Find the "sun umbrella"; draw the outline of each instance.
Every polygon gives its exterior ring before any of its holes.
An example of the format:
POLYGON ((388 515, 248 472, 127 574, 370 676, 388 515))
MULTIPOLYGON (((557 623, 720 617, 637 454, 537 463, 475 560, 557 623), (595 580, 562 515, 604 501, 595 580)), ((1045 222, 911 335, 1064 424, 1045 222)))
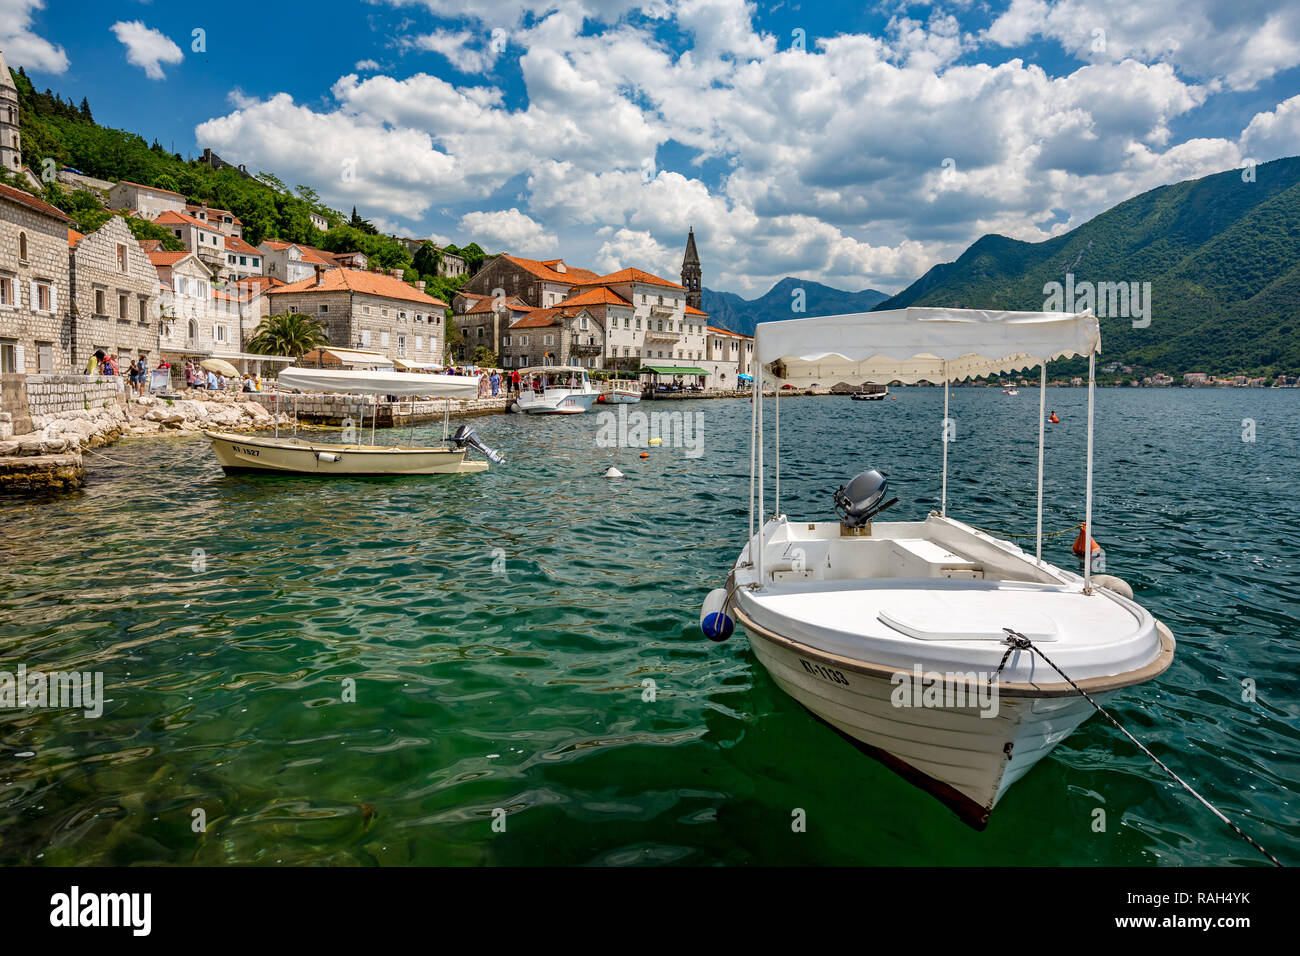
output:
POLYGON ((227 376, 235 376, 239 374, 237 369, 231 364, 224 360, 212 358, 203 360, 200 364, 203 369, 227 376))

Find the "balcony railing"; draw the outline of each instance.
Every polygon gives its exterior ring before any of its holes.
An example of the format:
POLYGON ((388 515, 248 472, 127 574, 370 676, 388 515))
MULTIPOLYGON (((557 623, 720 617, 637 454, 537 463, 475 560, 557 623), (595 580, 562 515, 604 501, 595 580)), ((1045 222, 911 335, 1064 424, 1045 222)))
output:
POLYGON ((677 343, 680 339, 680 333, 675 331, 657 330, 647 330, 645 334, 645 341, 659 343, 677 343))
POLYGON ((668 318, 676 315, 676 309, 670 306, 660 305, 652 305, 650 308, 650 314, 657 318, 668 318))

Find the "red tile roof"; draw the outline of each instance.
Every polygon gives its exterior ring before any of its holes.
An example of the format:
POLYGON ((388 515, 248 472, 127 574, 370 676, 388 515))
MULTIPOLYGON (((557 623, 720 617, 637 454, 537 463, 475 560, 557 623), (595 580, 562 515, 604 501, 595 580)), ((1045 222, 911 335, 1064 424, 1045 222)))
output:
POLYGON ((446 308, 446 303, 419 290, 398 278, 386 274, 339 267, 327 269, 318 276, 268 290, 268 294, 334 292, 347 291, 419 303, 428 306, 446 308))
POLYGON ((228 251, 261 256, 262 254, 258 249, 240 238, 227 236, 225 238, 225 246, 228 251))
POLYGON ((157 251, 148 251, 147 254, 153 264, 156 268, 173 266, 179 261, 192 255, 191 253, 183 251, 175 252, 159 250, 157 251))
POLYGON ((156 224, 167 225, 184 224, 214 232, 221 231, 189 215, 169 210, 162 213, 152 221, 156 224))
POLYGON ((541 279, 554 283, 570 285, 592 282, 598 278, 597 274, 589 270, 565 265, 565 272, 559 272, 556 267, 564 263, 559 259, 543 261, 527 259, 503 253, 502 258, 515 264, 541 279))
POLYGON ((35 211, 58 219, 65 222, 72 222, 70 218, 57 208, 23 190, 5 184, 0 182, 0 197, 4 198, 27 207, 35 211))
POLYGON ((80 233, 69 227, 67 231, 68 233, 68 242, 69 248, 74 248, 80 240, 84 238, 84 234, 80 233))
POLYGON ((711 326, 707 326, 707 331, 711 333, 731 336, 739 338, 749 338, 749 337, 736 332, 718 327, 711 326))
MULTIPOLYGON (((463 314, 479 314, 490 313, 494 311, 494 296, 472 296, 477 299, 463 314)), ((529 312, 534 311, 534 307, 529 306, 517 297, 512 296, 506 300, 505 305, 508 310, 514 312, 529 312)))
POLYGON ((619 271, 598 277, 594 282, 582 284, 598 284, 602 285, 633 282, 644 284, 684 290, 685 287, 637 268, 627 268, 619 271))
POLYGON ((707 313, 688 305, 685 308, 685 314, 708 317, 708 313, 707 313))
POLYGON ((563 318, 570 317, 572 313, 565 309, 557 307, 535 309, 528 315, 509 325, 509 330, 547 327, 559 324, 563 318))
POLYGON ((583 291, 564 300, 559 305, 565 307, 574 307, 612 305, 632 306, 631 302, 609 288, 602 286, 597 286, 583 291))

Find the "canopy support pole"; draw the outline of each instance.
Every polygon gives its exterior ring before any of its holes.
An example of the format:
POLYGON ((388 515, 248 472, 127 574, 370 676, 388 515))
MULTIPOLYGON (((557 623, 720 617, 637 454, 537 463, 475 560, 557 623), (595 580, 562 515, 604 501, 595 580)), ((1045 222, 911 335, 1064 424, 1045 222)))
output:
POLYGON ((942 461, 941 516, 946 516, 946 496, 948 465, 949 419, 949 393, 948 374, 945 361, 943 384, 944 410, 942 428, 942 461))
POLYGON ((1091 542, 1093 538, 1092 506, 1093 502, 1094 420, 1095 392, 1095 351, 1091 351, 1089 355, 1087 457, 1086 466, 1086 488, 1084 546, 1084 594, 1091 594, 1091 567, 1092 561, 1091 542))
POLYGON ((758 584, 761 589, 764 582, 763 542, 762 535, 765 519, 763 432, 762 385, 762 368, 760 364, 756 376, 757 393, 755 398, 757 419, 757 462, 758 496, 757 561, 758 584))
POLYGON ((1046 366, 1046 360, 1041 365, 1040 380, 1039 431, 1038 454, 1037 499, 1036 552, 1036 561, 1041 567, 1042 561, 1042 538, 1044 483, 1045 412, 1046 366))
POLYGON ((372 396, 372 446, 376 444, 375 434, 377 419, 377 413, 378 403, 377 396, 372 396))
POLYGON ((293 434, 296 438, 298 425, 298 396, 295 392, 293 404, 293 434))
POLYGON ((278 384, 275 393, 275 437, 278 438, 278 429, 280 413, 279 406, 279 395, 278 384))
MULTIPOLYGON (((752 546, 755 530, 756 475, 757 437, 757 405, 751 389, 751 423, 750 434, 751 444, 750 467, 749 508, 749 540, 752 546)), ((751 552, 751 565, 755 557, 751 552)))
POLYGON ((779 417, 779 401, 780 389, 778 385, 775 394, 774 406, 775 410, 774 421, 775 427, 774 446, 775 468, 774 491, 774 513, 778 518, 781 514, 779 501, 780 493, 780 440, 779 417))

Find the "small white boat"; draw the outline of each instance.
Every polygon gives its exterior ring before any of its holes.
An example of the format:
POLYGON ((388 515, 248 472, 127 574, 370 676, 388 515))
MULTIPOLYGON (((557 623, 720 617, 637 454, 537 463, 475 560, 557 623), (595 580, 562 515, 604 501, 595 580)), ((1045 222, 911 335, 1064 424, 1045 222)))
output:
POLYGON ((539 366, 521 369, 520 393, 513 405, 513 409, 528 414, 580 414, 590 409, 600 393, 589 381, 586 369, 579 366, 539 366), (538 382, 538 388, 531 386, 534 381, 538 382))
POLYGON ((1002 389, 1002 394, 1010 396, 1019 396, 1020 393, 1018 388, 1012 384, 1002 389))
MULTIPOLYGON (((948 440, 944 441, 941 509, 917 520, 873 521, 899 499, 888 500, 888 479, 874 470, 862 473, 835 492, 832 503, 839 521, 793 520, 780 511, 780 417, 777 398, 775 498, 769 511, 761 440, 751 452, 750 536, 728 576, 727 585, 708 595, 701 626, 708 637, 724 640, 734 622, 743 625, 756 658, 783 690, 845 739, 945 802, 970 824, 981 829, 1004 793, 1094 711, 1061 672, 1098 700, 1161 675, 1172 663, 1175 640, 1118 578, 1061 570, 1042 559, 1042 432, 1040 427, 1037 544, 1033 553, 946 516, 948 440)), ((761 323, 756 334, 758 395, 766 376, 783 383, 819 380, 944 382, 945 422, 950 381, 1041 365, 1054 358, 1089 355, 1090 381, 1085 520, 1092 530, 1092 434, 1095 355, 1100 346, 1097 318, 1089 314, 1012 313, 916 308, 895 311, 761 323)), ((752 409, 751 440, 766 433, 762 400, 752 409)))
POLYGON ((604 404, 633 404, 640 402, 642 393, 640 384, 634 380, 623 380, 613 379, 603 383, 598 400, 604 404))
POLYGON ((867 385, 867 386, 850 394, 851 400, 858 401, 883 401, 888 395, 888 387, 881 385, 867 385))
MULTIPOLYGON (((267 438, 205 430, 219 464, 227 474, 254 472, 330 476, 383 476, 469 473, 487 470, 488 462, 501 463, 503 457, 482 443, 470 426, 463 426, 449 439, 444 424, 444 444, 431 447, 386 446, 356 443, 341 444, 306 441, 295 436, 279 437, 277 417, 276 436, 267 438), (468 449, 477 449, 488 461, 467 460, 468 449)), ((346 394, 472 398, 478 396, 478 377, 376 371, 286 368, 278 374, 279 387, 346 394)), ((358 430, 364 430, 364 416, 358 430)))

